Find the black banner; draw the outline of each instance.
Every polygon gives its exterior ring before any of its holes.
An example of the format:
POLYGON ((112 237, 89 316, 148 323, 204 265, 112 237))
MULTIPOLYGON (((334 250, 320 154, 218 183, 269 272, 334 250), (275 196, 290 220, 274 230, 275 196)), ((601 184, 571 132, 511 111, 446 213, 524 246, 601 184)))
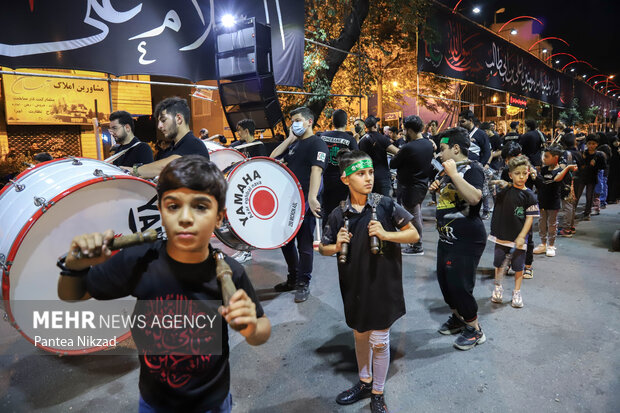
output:
POLYGON ((589 99, 579 103, 588 106, 593 99, 611 106, 611 100, 595 92, 587 85, 551 68, 532 55, 491 32, 486 30, 461 16, 441 6, 437 6, 429 19, 429 24, 434 30, 433 37, 437 40, 433 42, 425 39, 424 32, 420 38, 418 64, 418 71, 429 72, 467 81, 549 103, 561 107, 567 106, 575 95, 573 88, 579 89, 589 99), (590 89, 592 93, 586 93, 586 89, 590 89), (600 95, 596 99, 592 95, 600 95))
POLYGON ((59 68, 97 71, 117 75, 143 74, 176 76, 194 81, 216 79, 214 27, 227 13, 235 17, 255 17, 257 21, 271 24, 274 73, 277 84, 302 87, 303 83, 304 0, 232 0, 224 2, 212 0, 154 1, 125 0, 69 0, 61 2, 31 0, 4 2, 0 16, 0 65, 12 68, 59 68))

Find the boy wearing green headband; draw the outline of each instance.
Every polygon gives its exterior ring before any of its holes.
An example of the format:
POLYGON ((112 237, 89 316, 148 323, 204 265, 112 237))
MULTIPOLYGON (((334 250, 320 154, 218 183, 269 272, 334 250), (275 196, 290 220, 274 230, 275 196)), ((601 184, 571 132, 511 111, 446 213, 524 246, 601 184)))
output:
POLYGON ((420 235, 410 222, 413 217, 403 208, 394 202, 392 198, 373 193, 374 170, 372 161, 367 154, 361 151, 349 151, 343 148, 338 155, 342 182, 349 187, 349 198, 330 213, 319 249, 323 255, 342 254, 338 262, 339 281, 347 325, 354 330, 356 355, 359 372, 359 382, 337 396, 336 403, 343 405, 352 404, 363 398, 371 397, 371 412, 376 413, 387 412, 383 393, 389 362, 389 330, 392 324, 406 312, 402 284, 402 264, 400 243, 416 243, 420 235), (380 253, 372 255, 370 240, 374 235, 381 240, 382 246, 380 253), (372 211, 376 209, 376 220, 372 219, 372 211), (346 248, 347 254, 342 253, 346 248))
POLYGON ((486 243, 486 230, 479 214, 484 182, 484 172, 480 163, 468 160, 468 152, 470 141, 466 130, 462 128, 453 128, 443 132, 440 141, 440 152, 443 163, 444 171, 429 187, 429 191, 437 191, 438 195, 436 218, 439 237, 437 252, 437 277, 445 301, 452 311, 452 316, 439 328, 438 332, 445 335, 460 334, 453 345, 460 350, 467 350, 485 342, 486 338, 478 322, 477 312, 478 306, 473 294, 476 270, 486 243))

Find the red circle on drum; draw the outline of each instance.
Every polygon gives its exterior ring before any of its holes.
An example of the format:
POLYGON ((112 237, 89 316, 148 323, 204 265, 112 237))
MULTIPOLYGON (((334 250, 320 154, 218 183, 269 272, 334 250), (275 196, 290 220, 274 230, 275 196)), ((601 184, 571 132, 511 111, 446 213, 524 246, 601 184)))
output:
POLYGON ((250 209, 254 216, 262 220, 267 220, 272 218, 277 213, 278 207, 278 200, 276 194, 272 189, 265 186, 260 186, 253 189, 251 193, 250 192, 249 203, 250 209))

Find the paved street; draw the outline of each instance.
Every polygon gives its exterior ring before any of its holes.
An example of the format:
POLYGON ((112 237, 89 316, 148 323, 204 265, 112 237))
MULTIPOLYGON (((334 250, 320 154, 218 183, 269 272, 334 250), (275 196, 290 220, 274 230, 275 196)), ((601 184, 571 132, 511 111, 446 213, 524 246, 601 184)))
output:
MULTIPOLYGON (((466 353, 452 348, 454 337, 441 336, 435 330, 449 316, 434 275, 436 242, 432 208, 425 208, 424 256, 404 257, 404 281, 407 315, 394 324, 391 334, 391 363, 386 389, 386 400, 391 412, 617 412, 620 404, 620 358, 616 347, 620 341, 620 252, 609 252, 613 230, 620 229, 620 205, 611 205, 592 221, 580 223, 573 239, 559 238, 556 258, 535 256, 533 280, 523 280, 524 309, 514 309, 509 304, 514 277, 506 277, 504 305, 492 304, 492 244, 488 243, 480 264, 475 294, 478 300, 481 324, 487 336, 486 343, 466 353)), ((353 336, 345 323, 337 278, 335 258, 316 255, 310 299, 302 304, 293 304, 293 293, 273 294, 272 286, 285 278, 285 264, 280 251, 257 251, 247 269, 273 325, 271 340, 261 347, 250 347, 233 331, 231 343, 232 390, 235 412, 369 412, 368 400, 345 408, 334 403, 335 395, 357 381, 353 336)), ((41 356, 34 349, 29 356, 0 356, 0 412, 53 412, 138 411, 138 364, 134 357, 113 355, 74 357, 41 356)), ((6 323, 2 328, 4 354, 10 343, 6 323)))

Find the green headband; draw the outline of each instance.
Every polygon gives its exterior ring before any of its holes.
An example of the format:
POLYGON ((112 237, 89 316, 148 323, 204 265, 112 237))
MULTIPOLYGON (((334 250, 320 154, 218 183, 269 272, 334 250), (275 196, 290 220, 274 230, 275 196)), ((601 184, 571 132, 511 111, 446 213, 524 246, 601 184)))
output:
POLYGON ((440 144, 442 143, 447 145, 449 141, 449 137, 442 137, 440 140, 440 144))
POLYGON ((352 164, 345 168, 344 174, 345 176, 349 176, 359 170, 367 168, 373 168, 373 164, 371 159, 362 159, 352 164))

